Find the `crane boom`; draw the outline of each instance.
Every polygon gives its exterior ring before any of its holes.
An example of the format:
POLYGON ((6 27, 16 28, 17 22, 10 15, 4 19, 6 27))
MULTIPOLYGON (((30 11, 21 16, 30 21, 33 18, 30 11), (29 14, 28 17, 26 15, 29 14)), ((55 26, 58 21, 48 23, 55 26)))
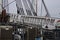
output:
MULTIPOLYGON (((42 2, 48 15, 50 18, 49 12, 45 4, 44 0, 42 0, 42 2)), ((47 16, 47 15, 46 14, 46 16, 47 16)))

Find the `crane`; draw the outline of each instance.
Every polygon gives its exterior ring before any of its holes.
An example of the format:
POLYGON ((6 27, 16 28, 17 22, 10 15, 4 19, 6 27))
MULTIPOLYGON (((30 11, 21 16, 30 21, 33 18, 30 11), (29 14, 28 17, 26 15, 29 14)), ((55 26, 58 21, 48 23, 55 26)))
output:
POLYGON ((46 16, 49 17, 50 17, 49 11, 48 10, 45 4, 44 0, 42 0, 42 2, 44 6, 47 13, 46 16))

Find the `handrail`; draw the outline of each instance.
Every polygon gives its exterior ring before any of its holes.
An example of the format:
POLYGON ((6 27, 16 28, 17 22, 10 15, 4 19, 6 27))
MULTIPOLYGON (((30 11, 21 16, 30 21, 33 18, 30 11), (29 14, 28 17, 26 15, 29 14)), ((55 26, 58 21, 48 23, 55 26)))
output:
POLYGON ((38 16, 28 16, 15 14, 10 14, 10 22, 23 23, 23 21, 24 19, 24 23, 31 24, 32 24, 36 25, 34 24, 39 25, 41 24, 41 20, 42 20, 42 24, 44 24, 49 25, 47 24, 52 25, 54 25, 54 21, 55 21, 56 18, 46 17, 40 16, 42 17, 38 16), (47 19, 47 23, 46 21, 47 19), (51 22, 52 20, 53 22, 51 22))

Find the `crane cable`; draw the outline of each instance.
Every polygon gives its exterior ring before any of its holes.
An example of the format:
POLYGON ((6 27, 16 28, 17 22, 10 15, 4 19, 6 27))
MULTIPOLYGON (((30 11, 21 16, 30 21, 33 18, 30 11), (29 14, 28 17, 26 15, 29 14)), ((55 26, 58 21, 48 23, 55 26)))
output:
POLYGON ((14 2, 15 2, 15 0, 11 2, 3 7, 2 5, 1 5, 3 9, 8 6, 14 2))

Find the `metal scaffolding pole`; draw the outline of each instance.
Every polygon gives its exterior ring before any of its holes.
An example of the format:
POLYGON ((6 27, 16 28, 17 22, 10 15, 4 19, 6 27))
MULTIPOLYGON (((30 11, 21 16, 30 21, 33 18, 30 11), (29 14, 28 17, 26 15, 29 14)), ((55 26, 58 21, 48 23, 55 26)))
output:
MULTIPOLYGON (((42 18, 41 21, 41 32, 40 30, 41 34, 41 40, 43 40, 43 35, 42 24, 42 18)), ((41 17, 42 15, 42 0, 41 1, 41 17)))

